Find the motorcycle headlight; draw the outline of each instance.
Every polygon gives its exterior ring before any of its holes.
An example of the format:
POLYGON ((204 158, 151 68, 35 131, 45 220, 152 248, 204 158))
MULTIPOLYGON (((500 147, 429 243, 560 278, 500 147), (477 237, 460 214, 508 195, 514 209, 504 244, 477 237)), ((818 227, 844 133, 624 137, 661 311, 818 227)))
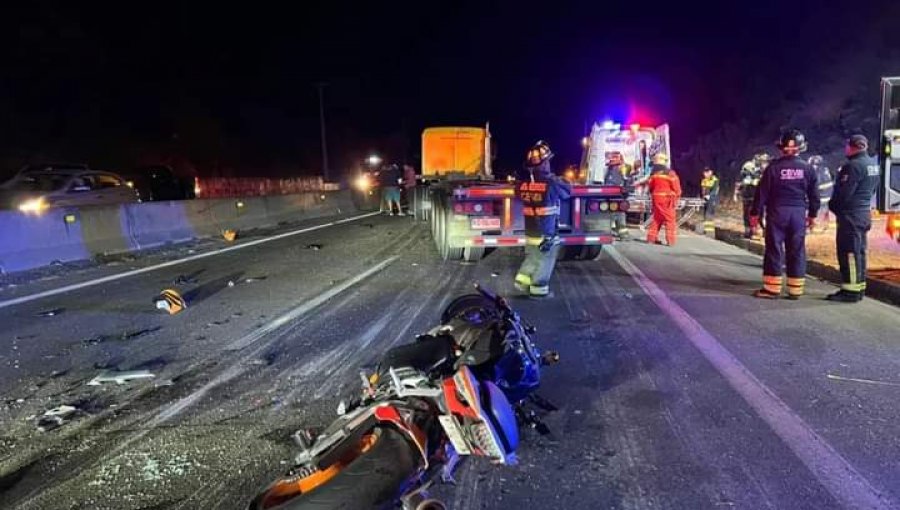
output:
POLYGON ((18 208, 20 212, 32 214, 40 214, 49 207, 49 206, 43 197, 37 197, 39 198, 30 199, 23 202, 19 204, 18 208))

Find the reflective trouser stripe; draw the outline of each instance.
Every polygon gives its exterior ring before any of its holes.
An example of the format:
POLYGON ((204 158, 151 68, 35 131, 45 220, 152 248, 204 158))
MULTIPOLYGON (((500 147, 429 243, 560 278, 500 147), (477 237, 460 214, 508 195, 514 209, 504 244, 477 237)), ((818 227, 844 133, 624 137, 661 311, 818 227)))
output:
POLYGON ((528 237, 527 235, 526 240, 526 245, 531 246, 536 246, 540 245, 544 238, 540 237, 528 237))
POLYGON ((789 295, 794 296, 798 296, 803 295, 805 287, 805 278, 795 278, 787 277, 787 290, 789 295))
POLYGON ((773 276, 763 275, 763 288, 767 291, 776 294, 780 294, 782 289, 783 280, 783 276, 773 276))
POLYGON ((850 282, 841 284, 841 289, 850 292, 862 292, 865 288, 865 283, 859 283, 857 276, 857 261, 854 253, 848 253, 849 276, 850 282))
POLYGON ((531 277, 529 275, 523 274, 520 273, 515 276, 515 282, 516 282, 523 285, 531 285, 532 281, 531 277))
POLYGON ((545 296, 549 294, 549 285, 541 286, 531 285, 528 292, 532 295, 541 296, 545 296))

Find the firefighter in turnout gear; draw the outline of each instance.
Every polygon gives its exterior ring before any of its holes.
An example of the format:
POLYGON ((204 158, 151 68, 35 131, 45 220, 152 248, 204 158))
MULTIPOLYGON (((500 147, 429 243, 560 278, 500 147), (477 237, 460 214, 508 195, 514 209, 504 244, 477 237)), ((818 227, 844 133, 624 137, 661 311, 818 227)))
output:
POLYGON ((783 134, 778 144, 783 155, 771 163, 763 174, 751 212, 751 221, 754 228, 758 225, 760 215, 765 214, 765 247, 763 269, 763 287, 754 293, 755 297, 773 299, 781 296, 784 279, 784 271, 786 266, 788 299, 797 299, 804 294, 806 267, 805 238, 807 229, 813 228, 820 204, 817 177, 814 169, 798 156, 806 149, 805 137, 799 130, 789 130, 783 134))
POLYGON ((558 223, 561 201, 569 198, 571 193, 570 185, 559 178, 551 171, 550 162, 553 154, 546 142, 538 141, 528 152, 526 159, 526 178, 516 186, 516 195, 522 201, 526 238, 526 256, 515 278, 515 287, 533 297, 543 297, 549 295, 549 283, 561 245, 558 235, 558 223))
POLYGON ((836 235, 837 255, 842 279, 841 290, 826 297, 831 301, 854 303, 862 300, 866 289, 866 262, 867 234, 871 227, 871 200, 878 184, 879 170, 877 162, 867 154, 868 142, 863 135, 854 135, 848 140, 845 150, 849 161, 841 167, 834 185, 834 193, 829 206, 837 218, 837 231, 836 235))
POLYGON ((744 230, 744 237, 749 239, 757 236, 757 229, 752 226, 750 220, 751 216, 751 210, 756 191, 762 175, 762 168, 754 161, 746 161, 742 166, 740 176, 734 194, 734 201, 740 200, 742 204, 742 211, 744 230))
MULTIPOLYGON (((630 183, 632 169, 629 165, 625 164, 621 152, 614 152, 610 154, 607 164, 607 172, 604 181, 604 185, 628 187, 630 183)), ((627 218, 625 211, 612 213, 613 230, 621 240, 628 237, 627 218)))
POLYGON ((704 234, 715 234, 715 224, 714 219, 719 200, 719 196, 720 186, 719 179, 710 167, 705 167, 703 173, 703 178, 701 181, 701 190, 704 203, 704 234))
POLYGON ((663 154, 657 154, 652 160, 651 173, 647 180, 647 186, 651 197, 652 219, 647 232, 647 242, 651 244, 657 244, 660 227, 665 226, 667 245, 674 246, 677 234, 676 213, 676 206, 682 194, 680 180, 676 172, 667 167, 668 157, 663 154))
POLYGON ((831 171, 825 166, 823 156, 815 155, 809 158, 808 162, 814 169, 817 175, 820 200, 820 213, 818 218, 818 222, 823 232, 828 230, 829 224, 829 209, 828 205, 831 198, 834 186, 834 180, 831 171))

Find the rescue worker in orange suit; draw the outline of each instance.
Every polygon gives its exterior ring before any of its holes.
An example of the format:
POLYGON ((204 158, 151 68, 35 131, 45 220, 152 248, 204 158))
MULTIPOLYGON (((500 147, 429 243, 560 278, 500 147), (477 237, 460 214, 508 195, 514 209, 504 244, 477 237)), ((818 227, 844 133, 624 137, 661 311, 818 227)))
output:
POLYGON ((526 244, 525 248, 526 256, 515 278, 515 287, 535 298, 547 297, 550 293, 549 283, 561 245, 558 235, 558 225, 561 201, 569 198, 571 194, 571 186, 552 172, 550 162, 553 155, 548 144, 539 140, 527 153, 524 179, 516 185, 516 195, 522 202, 525 224, 526 244))
POLYGON ((704 224, 703 226, 705 234, 715 234, 715 224, 714 219, 719 200, 719 195, 720 187, 719 178, 716 176, 711 168, 707 167, 703 171, 703 178, 701 181, 701 190, 704 203, 704 224))
POLYGON ((776 299, 782 295, 785 267, 787 274, 787 298, 797 299, 804 294, 806 267, 805 239, 807 230, 813 228, 820 204, 817 175, 815 169, 798 155, 807 149, 805 137, 799 130, 791 129, 783 134, 778 145, 783 155, 771 163, 763 174, 751 212, 751 222, 754 229, 758 226, 760 214, 765 214, 765 247, 763 267, 763 287, 755 292, 754 296, 759 298, 776 299))
POLYGON ((868 140, 862 135, 852 135, 844 148, 849 161, 840 170, 834 187, 834 191, 829 207, 837 218, 837 231, 836 236, 837 254, 842 281, 841 290, 826 297, 830 301, 853 303, 862 301, 866 288, 866 262, 867 234, 871 227, 871 200, 878 186, 879 170, 878 163, 867 154, 868 140))
POLYGON ((646 183, 651 199, 652 219, 647 232, 647 242, 651 244, 659 244, 658 237, 660 228, 664 226, 666 231, 666 238, 668 246, 674 246, 677 234, 676 215, 676 207, 682 193, 679 176, 667 166, 668 158, 665 154, 657 154, 652 159, 651 173, 647 179, 646 183))
MULTIPOLYGON (((614 152, 610 154, 607 164, 607 172, 604 180, 604 184, 610 186, 619 186, 625 188, 629 187, 630 181, 631 167, 624 162, 621 152, 614 152)), ((613 231, 621 240, 628 237, 627 218, 625 212, 612 212, 613 231)))

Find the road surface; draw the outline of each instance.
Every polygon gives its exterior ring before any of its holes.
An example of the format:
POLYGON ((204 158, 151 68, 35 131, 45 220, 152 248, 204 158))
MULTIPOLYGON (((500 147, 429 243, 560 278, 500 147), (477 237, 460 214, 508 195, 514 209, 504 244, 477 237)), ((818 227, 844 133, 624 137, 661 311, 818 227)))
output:
MULTIPOLYGON (((476 265, 440 261, 426 229, 407 218, 372 217, 295 235, 98 284, 95 279, 218 249, 216 240, 94 266, 53 269, 0 289, 0 507, 15 509, 240 509, 264 483, 285 470, 292 456, 290 434, 299 426, 321 426, 330 421, 339 398, 357 388, 359 367, 373 364, 383 351, 433 326, 444 304, 477 281, 514 296, 511 282, 521 254, 498 250, 476 265), (157 313, 150 299, 174 282, 192 300, 186 312, 173 316, 157 313), (86 385, 104 370, 147 370, 155 377, 118 384, 86 385), (36 423, 44 411, 62 405, 79 409, 60 426, 41 432, 36 423), (87 282, 87 286, 35 299, 26 296, 87 282)), ((541 302, 516 297, 515 304, 537 327, 541 347, 560 351, 562 363, 545 371, 543 395, 561 408, 547 417, 554 440, 525 431, 518 467, 497 467, 475 460, 462 466, 456 485, 438 490, 451 509, 765 509, 900 508, 900 315, 896 309, 868 299, 857 307, 823 302, 832 286, 810 281, 808 297, 798 302, 754 300, 748 295, 760 284, 760 258, 709 239, 684 234, 675 249, 629 241, 591 261, 560 263, 553 284, 555 297, 541 302)), ((243 241, 265 239, 284 230, 255 232, 243 241)))

